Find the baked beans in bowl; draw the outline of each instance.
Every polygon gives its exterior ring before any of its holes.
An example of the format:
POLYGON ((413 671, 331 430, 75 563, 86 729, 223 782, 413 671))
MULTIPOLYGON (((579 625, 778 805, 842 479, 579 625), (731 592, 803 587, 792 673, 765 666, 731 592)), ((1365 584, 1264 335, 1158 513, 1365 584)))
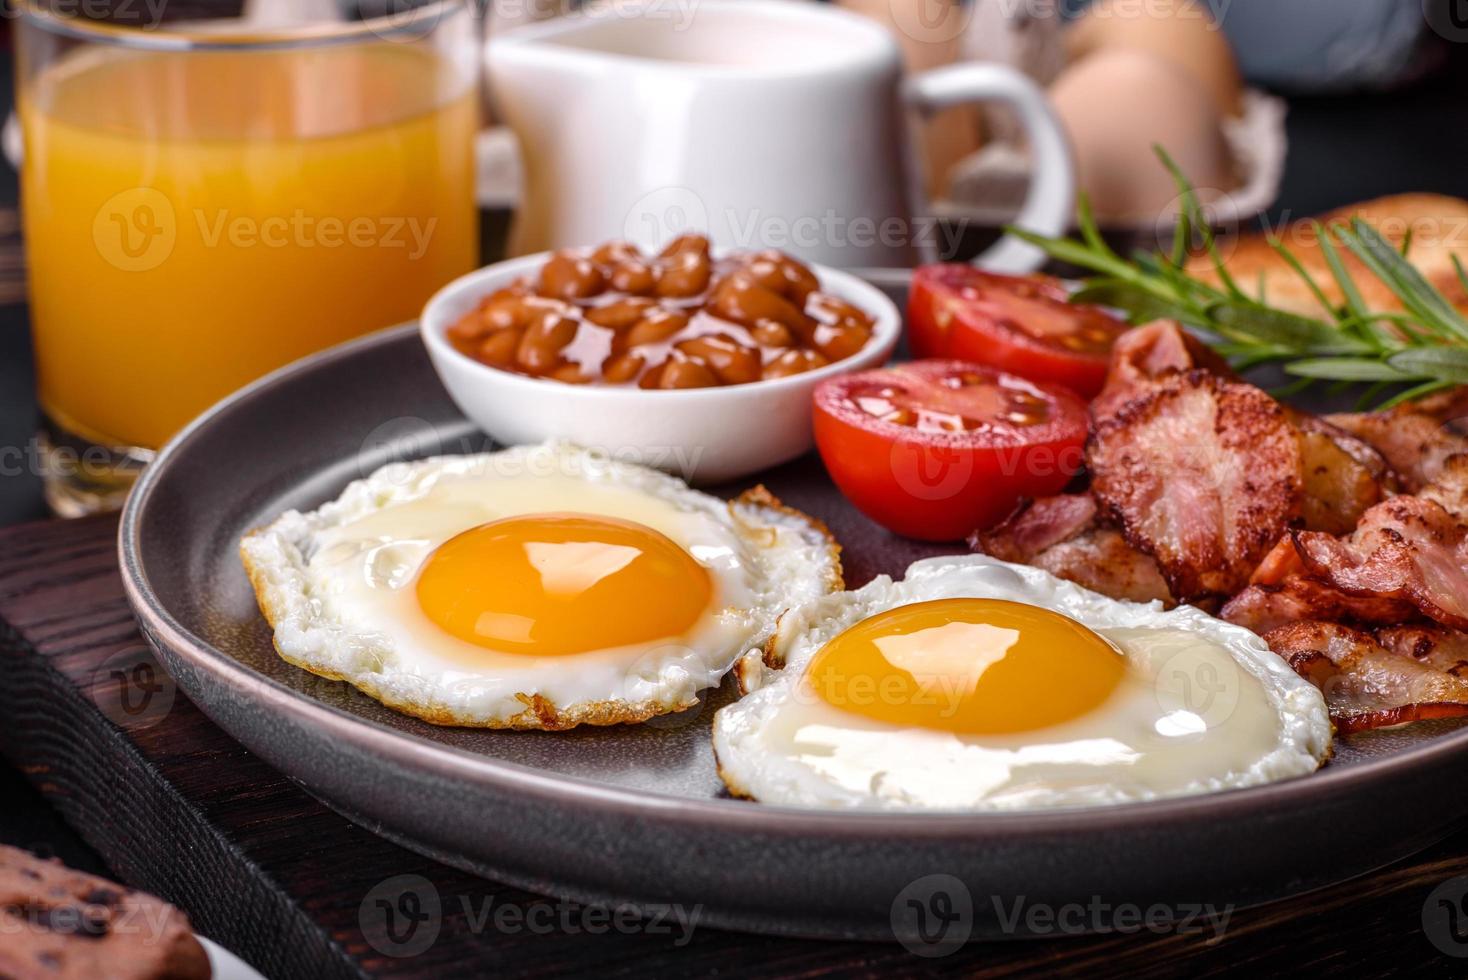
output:
POLYGON ((898 310, 881 291, 849 274, 800 262, 773 250, 715 253, 701 236, 685 235, 650 255, 624 243, 535 255, 498 263, 454 281, 428 302, 421 324, 425 345, 450 395, 469 418, 499 441, 512 444, 561 438, 644 462, 704 483, 738 478, 798 456, 811 449, 811 394, 821 379, 879 365, 888 358, 901 332, 898 310))

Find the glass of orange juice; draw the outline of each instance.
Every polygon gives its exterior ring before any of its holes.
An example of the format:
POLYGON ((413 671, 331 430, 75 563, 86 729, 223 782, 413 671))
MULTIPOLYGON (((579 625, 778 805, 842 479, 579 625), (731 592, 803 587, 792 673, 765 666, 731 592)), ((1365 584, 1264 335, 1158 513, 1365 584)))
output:
POLYGON ((230 392, 293 359, 370 331, 412 319, 433 290, 478 264, 473 147, 479 113, 477 12, 473 0, 392 1, 393 13, 374 19, 270 27, 234 20, 155 24, 128 22, 156 5, 117 2, 113 19, 82 19, 76 5, 23 0, 18 42, 18 109, 23 131, 22 203, 48 500, 58 513, 72 515, 117 507, 138 468, 193 417, 230 392))

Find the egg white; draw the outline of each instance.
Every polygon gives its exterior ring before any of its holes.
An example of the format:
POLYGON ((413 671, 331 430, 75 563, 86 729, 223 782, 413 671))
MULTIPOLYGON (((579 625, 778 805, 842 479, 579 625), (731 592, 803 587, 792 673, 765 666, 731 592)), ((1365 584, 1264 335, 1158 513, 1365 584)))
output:
POLYGON ((820 524, 756 490, 730 503, 692 490, 674 477, 559 442, 487 453, 391 464, 348 486, 338 498, 308 513, 291 510, 241 541, 242 558, 282 658, 321 676, 345 680, 391 707, 436 723, 484 727, 555 728, 638 720, 692 706, 699 691, 717 685, 739 654, 768 638, 786 607, 842 587, 838 550, 820 524), (684 635, 654 642, 559 656, 537 656, 491 651, 448 634, 425 616, 412 587, 418 570, 436 547, 463 531, 502 517, 567 510, 635 521, 666 534, 708 569, 715 588, 709 611, 684 635))
POLYGON ((920 560, 897 582, 882 576, 859 590, 817 598, 787 612, 766 651, 750 653, 740 664, 741 686, 752 693, 715 714, 712 738, 721 776, 733 794, 775 804, 894 809, 1009 810, 1143 801, 1255 785, 1311 773, 1329 756, 1332 730, 1321 693, 1274 655, 1257 635, 1187 606, 1165 611, 1161 604, 1116 601, 1034 568, 975 555, 920 560), (815 697, 799 681, 815 654, 842 631, 882 611, 917 602, 960 597, 1003 599, 1041 606, 1076 620, 1113 642, 1127 657, 1127 672, 1118 688, 1096 710, 1056 726, 1003 735, 965 735, 887 724, 843 711, 815 697), (1218 689, 1211 701, 1204 686, 1218 689))

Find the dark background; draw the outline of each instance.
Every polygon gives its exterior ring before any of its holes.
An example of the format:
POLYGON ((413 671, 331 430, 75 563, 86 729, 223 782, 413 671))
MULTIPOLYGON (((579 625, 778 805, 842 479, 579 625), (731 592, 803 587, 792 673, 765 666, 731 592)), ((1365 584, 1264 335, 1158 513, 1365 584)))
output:
MULTIPOLYGON (((1468 43, 1440 47, 1441 64, 1429 76, 1396 91, 1290 98, 1287 124, 1289 153, 1281 194, 1267 217, 1271 224, 1386 194, 1405 192, 1429 192, 1468 197, 1468 43)), ((23 305, 0 306, 0 526, 46 518, 39 479, 28 464, 15 466, 14 450, 29 447, 36 421, 27 310, 23 305)), ((104 873, 108 871, 39 797, 23 773, 0 763, 0 841, 60 857, 75 866, 104 873)), ((17 197, 16 175, 8 165, 0 162, 0 209, 13 207, 17 197)), ((11 104, 11 69, 8 51, 0 51, 0 112, 11 104)), ((503 228, 503 215, 486 215, 486 224, 497 240, 503 228)))

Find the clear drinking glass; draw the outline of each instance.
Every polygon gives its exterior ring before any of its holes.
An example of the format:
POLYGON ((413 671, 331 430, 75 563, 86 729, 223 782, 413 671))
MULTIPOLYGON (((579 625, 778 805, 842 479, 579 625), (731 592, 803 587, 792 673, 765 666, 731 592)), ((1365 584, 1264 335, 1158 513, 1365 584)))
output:
POLYGON ((22 203, 48 500, 57 513, 72 515, 117 507, 141 464, 195 415, 235 389, 293 359, 367 332, 414 318, 432 291, 478 264, 473 147, 479 121, 477 12, 473 0, 391 1, 392 16, 272 27, 251 19, 154 24, 141 21, 156 4, 117 3, 111 20, 84 19, 63 12, 95 6, 24 0, 18 35, 18 107, 23 129, 22 203))

